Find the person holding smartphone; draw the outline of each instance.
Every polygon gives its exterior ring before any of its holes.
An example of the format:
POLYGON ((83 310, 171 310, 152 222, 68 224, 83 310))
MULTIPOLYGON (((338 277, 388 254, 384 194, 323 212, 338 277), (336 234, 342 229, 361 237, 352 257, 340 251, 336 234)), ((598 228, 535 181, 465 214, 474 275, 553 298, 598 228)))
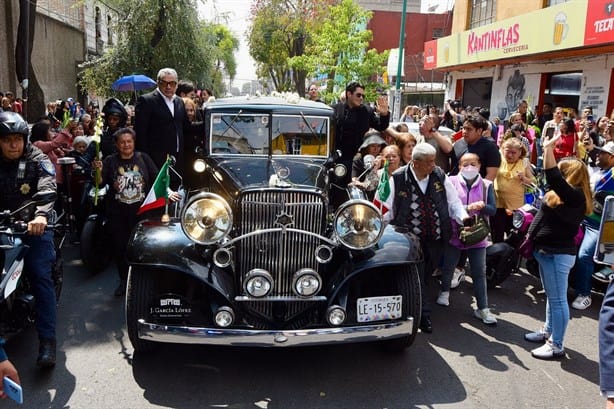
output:
MULTIPOLYGON (((20 384, 20 380, 18 372, 16 368, 8 358, 6 353, 3 347, 4 343, 4 340, 0 339, 0 376, 3 380, 6 376, 11 379, 16 383, 20 384)), ((4 390, 3 382, 0 382, 0 398, 6 398, 6 394, 4 390)))

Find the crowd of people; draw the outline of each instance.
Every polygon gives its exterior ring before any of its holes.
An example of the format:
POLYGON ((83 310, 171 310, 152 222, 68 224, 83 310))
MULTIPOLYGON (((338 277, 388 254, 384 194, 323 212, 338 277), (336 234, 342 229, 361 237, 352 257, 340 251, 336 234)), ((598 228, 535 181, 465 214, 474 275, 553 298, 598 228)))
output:
MULTIPOLYGON (((0 199, 0 208, 13 210, 40 191, 70 192, 60 158, 71 157, 75 159, 70 175, 81 175, 93 183, 96 177, 100 185, 107 184, 110 190, 105 207, 110 224, 114 230, 114 250, 119 278, 115 296, 124 295, 126 288, 127 265, 125 250, 132 229, 142 216, 136 214, 169 154, 174 157, 179 170, 184 165, 183 154, 192 148, 195 136, 203 133, 199 108, 213 97, 211 90, 197 90, 190 81, 179 81, 175 69, 166 68, 159 71, 156 90, 138 97, 134 106, 123 104, 115 98, 108 99, 99 113, 97 104, 91 103, 84 108, 72 98, 48 103, 44 114, 30 127, 21 115, 22 106, 10 91, 1 95, 2 105, 0 112, 0 182, 4 192, 0 199), (99 114, 103 120, 99 134, 95 135, 99 114)), ((28 236, 23 240, 31 248, 24 258, 25 266, 36 300, 36 326, 40 343, 36 362, 39 367, 48 368, 56 365, 56 302, 51 270, 55 259, 53 232, 47 228, 59 203, 46 203, 37 207, 28 224, 28 236)), ((18 373, 7 358, 0 344, 0 372, 19 383, 18 373)), ((82 209, 83 192, 72 193, 75 213, 82 209)), ((180 201, 181 193, 175 190, 179 187, 176 182, 168 194, 170 201, 180 201)), ((0 397, 5 396, 0 385, 0 397)), ((84 220, 76 214, 76 220, 84 220)))
MULTIPOLYGON (((569 270, 577 264, 576 297, 571 307, 581 310, 591 306, 592 255, 597 242, 601 207, 606 196, 614 193, 612 170, 614 163, 614 118, 604 116, 595 121, 591 107, 584 107, 579 118, 564 117, 564 108, 545 103, 539 115, 532 114, 524 100, 506 122, 491 117, 487 108, 462 107, 459 101, 447 101, 441 113, 437 107, 406 106, 399 124, 391 124, 387 98, 381 95, 372 106, 365 102, 365 88, 354 81, 346 87, 342 101, 334 105, 335 147, 342 152, 341 160, 351 172, 344 183, 362 187, 370 199, 377 201, 378 184, 387 179, 392 194, 386 203, 379 202, 386 222, 405 227, 419 238, 425 258, 419 268, 424 295, 433 274, 441 274, 437 305, 448 307, 451 303, 451 291, 463 278, 466 261, 471 274, 477 307, 472 314, 487 326, 498 322, 489 307, 485 271, 486 248, 490 242, 502 242, 511 229, 511 212, 525 204, 525 192, 542 179, 548 190, 533 224, 535 253, 547 299, 544 326, 524 339, 543 344, 531 352, 536 358, 549 359, 564 356, 564 337, 569 319, 567 288, 569 270), (490 221, 491 237, 467 245, 458 235, 480 219, 490 221), (418 133, 409 132, 406 122, 418 122, 418 133), (585 235, 578 249, 575 241, 581 226, 585 235), (449 136, 439 131, 442 125, 457 132, 449 136)), ((131 231, 138 221, 137 210, 169 155, 175 156, 177 169, 185 167, 185 152, 193 151, 196 136, 204 132, 200 107, 212 96, 209 90, 198 91, 190 81, 179 81, 175 69, 165 68, 158 71, 156 90, 138 97, 133 107, 111 98, 101 107, 104 120, 98 155, 93 143, 99 108, 93 103, 83 107, 71 98, 48 103, 46 113, 32 126, 31 134, 20 115, 21 104, 10 92, 2 95, 0 179, 7 181, 7 190, 15 194, 0 198, 0 204, 10 208, 9 196, 30 197, 40 189, 43 177, 61 190, 65 182, 58 158, 73 156, 86 175, 100 169, 98 181, 111 188, 107 207, 111 222, 121 234, 115 245, 119 277, 115 296, 125 294, 127 269, 124 250, 131 231), (27 193, 15 183, 19 159, 24 157, 44 163, 27 193)), ((38 325, 40 344, 38 362, 41 367, 55 365, 55 315, 44 310, 38 325)), ((50 287, 50 267, 38 260, 36 264, 41 300, 50 287)), ((40 209, 32 223, 33 235, 43 242, 49 209, 40 209)), ((430 299, 423 297, 421 331, 432 332, 430 299)), ((171 181, 170 200, 180 200, 178 181, 171 181)), ((308 99, 319 101, 316 84, 309 84, 308 99)), ((42 309, 56 304, 49 296, 42 309)))
MULTIPOLYGON (((564 335, 569 317, 567 297, 568 276, 575 264, 576 274, 574 288, 576 296, 570 306, 581 311, 591 305, 591 289, 595 266, 592 259, 597 242, 601 207, 606 196, 614 193, 611 170, 614 163, 614 118, 604 117, 594 120, 591 106, 584 107, 577 119, 564 115, 565 107, 545 104, 539 116, 531 112, 526 101, 521 102, 505 123, 497 118, 491 119, 488 109, 477 107, 462 107, 459 101, 448 101, 441 113, 437 107, 406 106, 400 123, 390 125, 386 110, 380 109, 380 100, 372 107, 362 102, 365 88, 353 82, 346 88, 345 103, 335 106, 337 132, 344 140, 337 145, 352 158, 352 184, 362 187, 369 197, 381 205, 386 222, 406 227, 420 238, 424 255, 421 271, 421 281, 426 287, 432 274, 441 276, 437 305, 450 306, 450 291, 463 279, 466 262, 471 273, 477 305, 474 315, 486 324, 497 324, 496 316, 489 310, 485 274, 486 246, 503 241, 512 229, 512 212, 525 204, 526 193, 535 190, 538 183, 548 191, 531 229, 536 231, 534 254, 539 265, 547 300, 544 328, 524 336, 527 340, 544 344, 532 351, 533 356, 545 359, 555 358, 564 354, 564 335), (459 241, 459 233, 479 218, 487 219, 490 229, 490 239, 467 245, 459 241), (390 175, 391 198, 382 205, 376 195, 384 166, 390 175), (418 132, 410 133, 405 122, 418 122, 418 132), (450 127, 455 133, 450 135, 440 132, 440 126, 450 127), (578 249, 579 230, 585 232, 578 249)), ((430 301, 424 296, 420 327, 425 332, 432 332, 430 301)), ((608 280, 612 270, 607 268, 599 272, 608 280)))

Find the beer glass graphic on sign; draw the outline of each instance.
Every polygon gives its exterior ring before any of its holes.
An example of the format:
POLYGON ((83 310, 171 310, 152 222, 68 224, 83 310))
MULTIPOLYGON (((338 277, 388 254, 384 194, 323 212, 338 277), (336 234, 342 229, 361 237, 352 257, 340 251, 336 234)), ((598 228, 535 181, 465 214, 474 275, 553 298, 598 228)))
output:
POLYGON ((553 42, 554 45, 560 45, 562 41, 566 36, 568 28, 567 21, 567 17, 565 13, 559 12, 555 17, 554 21, 553 42))
POLYGON ((450 51, 449 48, 449 44, 446 43, 444 47, 444 61, 447 63, 449 60, 449 55, 450 51))

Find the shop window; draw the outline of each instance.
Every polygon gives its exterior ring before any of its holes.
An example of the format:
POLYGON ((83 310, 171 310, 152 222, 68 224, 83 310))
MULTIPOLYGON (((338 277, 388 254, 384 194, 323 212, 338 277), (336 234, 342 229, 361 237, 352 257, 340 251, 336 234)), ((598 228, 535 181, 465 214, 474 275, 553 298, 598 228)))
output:
POLYGON ((475 28, 489 24, 490 24, 496 21, 496 0, 471 0, 470 28, 475 28))
POLYGON ((549 93, 556 95, 580 95, 581 91, 582 73, 565 73, 563 74, 555 74, 551 75, 549 83, 549 93))

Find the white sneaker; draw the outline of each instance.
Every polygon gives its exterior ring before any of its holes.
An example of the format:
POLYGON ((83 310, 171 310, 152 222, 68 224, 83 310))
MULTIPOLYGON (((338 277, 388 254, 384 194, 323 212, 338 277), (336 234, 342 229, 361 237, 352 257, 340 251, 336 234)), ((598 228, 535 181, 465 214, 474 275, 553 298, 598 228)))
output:
POLYGON ((460 283, 464 281, 465 275, 465 270, 462 268, 456 267, 453 273, 453 277, 450 286, 451 289, 457 288, 460 284, 460 283))
POLYGON ((445 306, 449 306, 449 295, 450 295, 449 291, 441 291, 439 295, 436 302, 439 305, 445 306))
POLYGON ((589 307, 592 303, 591 296, 584 296, 580 295, 576 297, 577 298, 573 301, 572 306, 573 308, 579 310, 583 310, 589 307))
POLYGON ((531 333, 529 333, 525 334, 524 337, 526 341, 532 342, 541 343, 549 339, 551 334, 547 332, 546 332, 542 329, 539 330, 531 333))
POLYGON ((493 325, 497 324, 497 320, 495 316, 490 312, 489 308, 485 308, 481 310, 474 310, 474 316, 479 319, 485 324, 489 325, 493 325))
POLYGON ((532 356, 536 358, 543 359, 551 359, 560 358, 565 355, 564 348, 559 348, 554 345, 548 340, 545 344, 531 351, 532 356))
POLYGON ((433 270, 432 275, 434 277, 438 277, 442 275, 441 269, 439 268, 437 268, 433 270))

